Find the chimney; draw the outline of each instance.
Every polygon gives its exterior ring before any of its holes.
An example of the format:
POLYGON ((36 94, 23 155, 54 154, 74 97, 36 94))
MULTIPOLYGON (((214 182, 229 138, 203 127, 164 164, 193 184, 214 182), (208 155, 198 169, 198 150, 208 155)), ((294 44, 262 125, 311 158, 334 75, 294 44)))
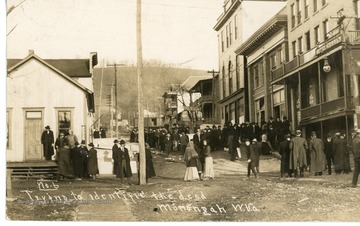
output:
POLYGON ((29 56, 30 55, 34 54, 34 50, 30 49, 28 52, 29 56))

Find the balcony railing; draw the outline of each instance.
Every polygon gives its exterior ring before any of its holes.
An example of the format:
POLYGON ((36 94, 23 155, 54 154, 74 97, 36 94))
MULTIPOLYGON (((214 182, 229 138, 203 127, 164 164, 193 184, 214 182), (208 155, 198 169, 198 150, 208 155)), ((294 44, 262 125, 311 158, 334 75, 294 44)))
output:
POLYGON ((320 114, 320 105, 316 105, 316 106, 309 107, 301 110, 301 115, 302 119, 304 119, 312 117, 319 116, 320 114))
POLYGON ((271 72, 272 74, 272 79, 274 80, 280 77, 284 74, 284 65, 279 66, 281 67, 275 69, 271 72))
POLYGON ((337 99, 323 103, 321 107, 322 113, 328 113, 340 110, 343 110, 345 107, 345 98, 341 98, 337 99))
POLYGON ((350 30, 347 32, 348 36, 348 41, 351 43, 360 43, 360 30, 350 30))
POLYGON ((286 63, 285 64, 284 73, 287 73, 293 70, 297 67, 299 66, 298 63, 298 57, 295 57, 294 59, 286 63))

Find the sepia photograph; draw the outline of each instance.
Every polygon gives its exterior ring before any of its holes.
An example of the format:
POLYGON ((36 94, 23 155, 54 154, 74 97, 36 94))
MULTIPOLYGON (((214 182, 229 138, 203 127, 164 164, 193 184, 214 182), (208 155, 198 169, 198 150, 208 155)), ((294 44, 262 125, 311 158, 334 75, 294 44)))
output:
POLYGON ((360 187, 358 180, 360 169, 360 0, 87 0, 8 0, 3 2, 4 76, 3 146, 4 184, 3 214, 5 223, 39 222, 164 223, 305 223, 346 223, 355 224, 359 222, 360 187))

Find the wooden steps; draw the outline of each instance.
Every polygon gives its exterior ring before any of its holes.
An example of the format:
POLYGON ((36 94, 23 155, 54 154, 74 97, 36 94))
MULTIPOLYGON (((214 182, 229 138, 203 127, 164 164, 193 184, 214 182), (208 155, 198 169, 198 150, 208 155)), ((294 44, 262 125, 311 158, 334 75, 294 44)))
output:
POLYGON ((57 173, 58 172, 56 163, 51 161, 38 161, 36 162, 8 162, 7 165, 7 169, 11 170, 11 178, 19 178, 23 179, 38 178, 52 178, 56 177, 57 173))

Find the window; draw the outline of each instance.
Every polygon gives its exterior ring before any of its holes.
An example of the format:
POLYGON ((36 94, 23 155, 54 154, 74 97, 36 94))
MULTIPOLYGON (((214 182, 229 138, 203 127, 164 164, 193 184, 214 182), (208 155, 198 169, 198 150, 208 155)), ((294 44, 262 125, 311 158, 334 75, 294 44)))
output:
POLYGON ((324 20, 326 21, 323 21, 323 28, 324 40, 327 40, 328 39, 329 25, 328 20, 324 20))
POLYGON ((232 78, 233 77, 232 74, 233 71, 232 66, 232 62, 230 61, 229 60, 228 67, 229 82, 228 86, 229 84, 229 93, 230 95, 233 91, 232 88, 233 84, 231 83, 233 83, 232 78))
POLYGON ((238 37, 238 28, 237 15, 235 15, 234 19, 234 23, 235 27, 234 29, 235 41, 238 37))
POLYGON ((228 49, 229 45, 229 27, 227 24, 226 29, 226 46, 228 49))
POLYGON ((62 132, 68 132, 71 128, 71 111, 69 110, 65 110, 63 111, 58 111, 58 123, 59 133, 62 132))
POLYGON ((259 123, 263 121, 265 121, 265 104, 264 97, 263 97, 261 98, 260 98, 256 100, 255 101, 256 120, 257 123, 259 123))
POLYGON ((235 68, 236 72, 236 88, 237 90, 240 89, 240 77, 239 79, 240 75, 240 64, 239 66, 240 57, 238 54, 236 57, 236 70, 235 68))
POLYGON ((270 65, 271 69, 275 69, 277 66, 276 53, 272 53, 274 54, 271 54, 269 58, 270 58, 270 65))
POLYGON ((327 0, 322 0, 322 6, 324 6, 327 2, 327 0))
POLYGON ((224 35, 222 30, 221 35, 221 49, 223 53, 224 51, 224 35))
POLYGON ((304 12, 305 16, 304 16, 306 20, 309 16, 309 0, 305 0, 305 8, 304 12))
POLYGON ((294 28, 295 26, 295 7, 293 3, 291 6, 291 28, 294 28))
POLYGON ((300 71, 301 81, 301 107, 304 108, 311 107, 317 105, 319 102, 319 81, 317 69, 317 65, 316 64, 313 66, 311 66, 305 70, 301 72, 300 71))
POLYGON ((284 49, 281 47, 279 50, 278 55, 279 55, 278 59, 279 57, 279 64, 281 64, 285 61, 284 58, 284 49))
POLYGON ((303 41, 301 36, 299 39, 298 37, 298 53, 301 54, 303 53, 303 41))
POLYGON ((256 88, 260 86, 259 76, 259 72, 257 64, 256 67, 255 65, 253 69, 254 79, 254 87, 256 88))
POLYGON ((223 98, 226 96, 225 80, 225 66, 223 66, 222 69, 222 84, 223 98))
POLYGON ((318 8, 317 1, 319 0, 313 0, 313 11, 314 13, 317 12, 318 8))
POLYGON ((233 23, 229 22, 229 40, 230 46, 232 43, 232 24, 233 23))
POLYGON ((297 55, 296 46, 296 41, 293 41, 292 43, 293 57, 294 59, 297 55))
POLYGON ((320 43, 320 38, 319 40, 320 36, 319 31, 319 26, 316 26, 314 29, 315 43, 316 45, 320 43))
POLYGON ((309 31, 305 33, 306 50, 308 50, 306 51, 310 50, 311 46, 310 33, 309 31))
POLYGON ((273 93, 273 107, 274 117, 279 118, 281 118, 286 115, 285 102, 285 94, 284 89, 282 89, 278 91, 273 93))
POLYGON ((12 115, 11 112, 12 112, 11 110, 7 110, 6 113, 6 142, 7 140, 6 144, 6 148, 9 149, 13 148, 12 147, 12 143, 11 128, 12 121, 11 116, 12 115))
POLYGON ((300 24, 302 19, 301 16, 301 1, 300 0, 296 0, 297 12, 297 24, 300 24))

